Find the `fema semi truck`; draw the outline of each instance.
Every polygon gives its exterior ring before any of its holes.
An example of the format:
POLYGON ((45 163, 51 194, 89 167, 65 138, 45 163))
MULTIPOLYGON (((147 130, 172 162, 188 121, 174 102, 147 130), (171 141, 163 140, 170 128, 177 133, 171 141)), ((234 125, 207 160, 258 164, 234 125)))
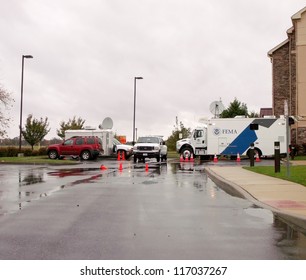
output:
POLYGON ((222 155, 229 156, 245 155, 249 156, 251 143, 254 143, 254 152, 258 157, 274 155, 274 144, 276 141, 280 142, 280 154, 287 154, 286 139, 286 121, 285 117, 275 118, 277 117, 254 118, 236 117, 234 118, 215 118, 203 121, 203 125, 194 129, 191 134, 191 138, 182 139, 176 142, 176 151, 185 159, 191 158, 193 156, 209 157, 217 155, 218 156, 222 155))

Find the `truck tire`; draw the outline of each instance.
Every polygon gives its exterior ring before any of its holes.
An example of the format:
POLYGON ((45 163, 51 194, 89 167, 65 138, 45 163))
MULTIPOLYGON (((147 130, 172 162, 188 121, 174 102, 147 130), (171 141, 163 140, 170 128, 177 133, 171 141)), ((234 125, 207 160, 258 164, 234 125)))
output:
POLYGON ((58 158, 58 154, 56 150, 50 150, 48 153, 48 157, 51 159, 57 159, 58 158))
POLYGON ((81 157, 82 160, 87 160, 91 159, 91 154, 89 150, 84 150, 83 152, 82 150, 81 157))
POLYGON ((181 151, 181 153, 184 159, 188 158, 189 160, 191 157, 191 156, 193 153, 192 149, 189 147, 184 147, 181 151))
MULTIPOLYGON (((260 159, 262 156, 262 151, 258 148, 254 148, 254 157, 255 159, 257 154, 260 159)), ((250 157, 250 148, 247 152, 247 155, 249 159, 250 157)))

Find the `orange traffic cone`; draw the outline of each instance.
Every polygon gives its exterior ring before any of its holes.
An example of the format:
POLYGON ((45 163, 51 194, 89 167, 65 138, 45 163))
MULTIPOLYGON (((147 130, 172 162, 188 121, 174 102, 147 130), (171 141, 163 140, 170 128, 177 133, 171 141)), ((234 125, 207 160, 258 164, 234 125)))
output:
POLYGON ((102 170, 107 170, 107 167, 103 165, 101 165, 100 168, 102 170))
POLYGON ((218 162, 218 159, 215 153, 214 157, 213 162, 218 162))
POLYGON ((258 153, 256 153, 256 157, 255 162, 260 162, 260 159, 258 153))
POLYGON ((193 153, 192 153, 190 158, 190 162, 194 162, 194 160, 193 153))
POLYGON ((237 153, 237 157, 236 162, 240 162, 241 161, 239 153, 237 153))
POLYGON ((124 162, 125 158, 125 153, 126 152, 122 151, 122 159, 124 162))
POLYGON ((123 170, 122 163, 120 163, 119 167, 119 171, 122 171, 123 170))
POLYGON ((148 163, 146 163, 145 166, 145 171, 147 172, 149 170, 148 163))
POLYGON ((117 154, 117 160, 120 161, 121 159, 121 152, 118 151, 117 154))

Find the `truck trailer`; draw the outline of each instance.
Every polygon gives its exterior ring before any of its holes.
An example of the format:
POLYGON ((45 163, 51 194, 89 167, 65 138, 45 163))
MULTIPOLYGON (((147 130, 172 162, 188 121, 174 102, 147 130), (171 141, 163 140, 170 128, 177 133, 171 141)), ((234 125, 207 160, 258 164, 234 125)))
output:
POLYGON ((276 117, 253 118, 239 117, 234 118, 214 118, 203 121, 203 125, 194 129, 191 134, 191 138, 182 139, 176 142, 176 150, 184 159, 198 156, 207 157, 224 155, 234 157, 238 155, 245 155, 249 156, 251 144, 254 144, 254 154, 259 157, 274 155, 274 144, 276 141, 280 143, 280 154, 286 154, 288 149, 286 146, 286 121, 285 117, 276 118, 276 117))

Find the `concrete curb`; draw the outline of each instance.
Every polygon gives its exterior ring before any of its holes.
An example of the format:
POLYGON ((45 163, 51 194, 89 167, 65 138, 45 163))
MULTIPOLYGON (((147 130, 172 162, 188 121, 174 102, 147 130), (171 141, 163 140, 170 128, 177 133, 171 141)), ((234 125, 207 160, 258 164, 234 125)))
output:
POLYGON ((208 167, 205 167, 205 171, 208 175, 210 179, 225 191, 231 195, 245 199, 250 201, 259 207, 267 209, 273 212, 274 215, 288 224, 294 229, 302 232, 306 235, 306 216, 289 213, 286 211, 276 208, 270 206, 260 201, 254 197, 251 193, 247 191, 241 186, 221 176, 212 170, 208 167))

